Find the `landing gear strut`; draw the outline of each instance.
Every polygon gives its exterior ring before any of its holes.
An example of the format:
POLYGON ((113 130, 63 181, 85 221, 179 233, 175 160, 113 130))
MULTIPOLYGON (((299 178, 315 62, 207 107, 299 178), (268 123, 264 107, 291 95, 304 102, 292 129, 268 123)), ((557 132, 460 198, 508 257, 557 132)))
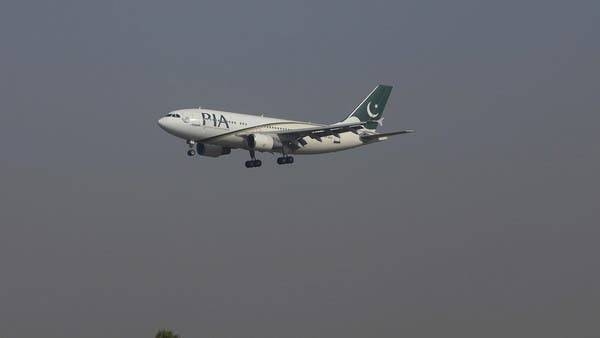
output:
POLYGON ((254 150, 250 150, 249 152, 251 157, 251 160, 245 162, 246 169, 247 168, 259 167, 262 165, 262 161, 257 159, 256 159, 254 150))

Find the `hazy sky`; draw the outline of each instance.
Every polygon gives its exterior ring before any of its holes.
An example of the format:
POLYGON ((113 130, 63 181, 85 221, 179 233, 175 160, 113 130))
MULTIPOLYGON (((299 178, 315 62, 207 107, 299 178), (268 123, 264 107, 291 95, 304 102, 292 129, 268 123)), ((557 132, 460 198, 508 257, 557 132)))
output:
POLYGON ((5 1, 0 2, 0 208, 0 336, 9 338, 119 337, 151 337, 159 327, 173 328, 185 338, 279 337, 600 337, 600 94, 600 3, 596 1, 220 1, 5 1), (317 122, 339 122, 378 82, 395 86, 386 110, 383 131, 411 128, 418 132, 378 144, 332 155, 297 157, 294 166, 276 166, 275 157, 263 153, 261 169, 245 169, 248 154, 240 150, 219 159, 186 157, 186 144, 159 129, 155 120, 170 110, 197 106, 317 122))

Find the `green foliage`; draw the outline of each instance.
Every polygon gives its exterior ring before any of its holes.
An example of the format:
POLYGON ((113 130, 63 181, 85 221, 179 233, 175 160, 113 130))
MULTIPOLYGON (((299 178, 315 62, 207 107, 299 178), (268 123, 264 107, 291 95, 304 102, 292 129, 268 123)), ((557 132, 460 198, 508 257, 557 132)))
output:
POLYGON ((160 329, 155 336, 155 338, 180 338, 180 336, 176 334, 169 330, 164 329, 160 329))

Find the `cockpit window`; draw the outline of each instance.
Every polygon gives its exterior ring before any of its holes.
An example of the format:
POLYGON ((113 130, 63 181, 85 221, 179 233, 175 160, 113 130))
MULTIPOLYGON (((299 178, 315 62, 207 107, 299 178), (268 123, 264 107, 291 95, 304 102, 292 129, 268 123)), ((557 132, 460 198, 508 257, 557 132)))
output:
POLYGON ((181 117, 180 114, 172 113, 168 113, 170 114, 165 115, 169 117, 174 117, 179 118, 181 117))

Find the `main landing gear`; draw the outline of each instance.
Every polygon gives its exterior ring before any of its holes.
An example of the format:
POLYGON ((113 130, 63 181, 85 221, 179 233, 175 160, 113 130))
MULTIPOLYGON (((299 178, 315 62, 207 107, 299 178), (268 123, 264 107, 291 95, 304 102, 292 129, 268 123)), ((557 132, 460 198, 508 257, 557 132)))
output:
MULTIPOLYGON (((251 160, 245 162, 245 164, 246 168, 250 168, 259 167, 262 165, 262 161, 257 159, 256 159, 254 150, 249 150, 250 156, 251 156, 251 160)), ((294 159, 293 157, 286 154, 283 154, 283 156, 277 158, 277 163, 280 165, 286 164, 290 164, 294 163, 294 159)))
POLYGON ((285 155, 285 156, 277 158, 277 163, 280 165, 287 164, 291 164, 294 162, 294 158, 291 156, 289 156, 285 155))
POLYGON ((290 164, 294 163, 294 159, 293 157, 286 154, 286 149, 284 146, 282 153, 282 157, 278 157, 277 159, 277 163, 280 165, 286 164, 290 164))
POLYGON ((245 162, 246 169, 247 168, 259 167, 262 165, 262 161, 255 158, 255 151, 253 150, 248 151, 250 152, 251 160, 245 162))

